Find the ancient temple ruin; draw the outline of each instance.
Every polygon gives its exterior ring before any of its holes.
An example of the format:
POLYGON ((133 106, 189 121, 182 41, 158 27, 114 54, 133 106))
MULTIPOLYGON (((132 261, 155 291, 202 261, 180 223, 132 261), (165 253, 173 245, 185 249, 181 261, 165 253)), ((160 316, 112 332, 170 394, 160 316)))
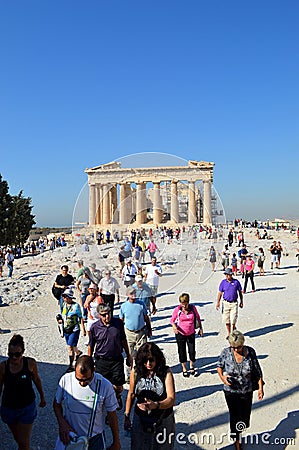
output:
POLYGON ((187 166, 180 166, 132 168, 123 168, 120 162, 113 162, 84 170, 88 174, 89 196, 89 226, 115 224, 124 225, 133 224, 137 227, 150 223, 154 225, 165 223, 176 225, 182 223, 190 224, 201 223, 208 225, 212 223, 212 191, 214 162, 189 161, 187 166))

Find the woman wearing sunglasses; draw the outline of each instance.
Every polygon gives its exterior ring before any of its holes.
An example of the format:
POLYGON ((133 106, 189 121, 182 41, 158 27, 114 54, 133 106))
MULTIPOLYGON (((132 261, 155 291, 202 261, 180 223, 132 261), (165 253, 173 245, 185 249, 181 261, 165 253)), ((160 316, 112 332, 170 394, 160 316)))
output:
POLYGON ((1 417, 11 430, 15 440, 20 450, 30 450, 30 440, 33 423, 37 415, 35 399, 35 393, 33 389, 32 382, 34 383, 40 396, 39 407, 45 407, 46 403, 44 396, 42 385, 38 372, 37 364, 35 359, 23 356, 25 349, 23 337, 20 335, 14 335, 11 339, 8 346, 8 359, 0 364, 0 395, 3 391, 1 409, 1 417))
POLYGON ((239 330, 234 330, 228 337, 230 347, 224 349, 219 357, 217 371, 220 378, 224 385, 224 393, 230 416, 230 421, 231 437, 235 442, 235 446, 236 450, 242 449, 241 436, 241 431, 245 431, 249 427, 252 404, 253 390, 258 390, 258 399, 262 400, 264 395, 263 386, 264 385, 262 371, 253 348, 244 345, 245 337, 239 330))
POLYGON ((166 364, 165 358, 162 352, 156 344, 152 343, 146 343, 141 346, 137 352, 135 363, 135 368, 131 371, 130 380, 130 386, 126 403, 124 429, 132 431, 131 450, 169 450, 174 448, 175 425, 173 407, 175 400, 175 389, 173 376, 171 370, 166 364), (130 419, 130 412, 134 402, 136 398, 132 427, 130 419))

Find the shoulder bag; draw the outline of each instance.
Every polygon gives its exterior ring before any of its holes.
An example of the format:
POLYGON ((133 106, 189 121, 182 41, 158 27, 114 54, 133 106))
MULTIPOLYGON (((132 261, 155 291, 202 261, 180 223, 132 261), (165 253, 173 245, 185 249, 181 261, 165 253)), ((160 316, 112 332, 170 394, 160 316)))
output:
POLYGON ((101 379, 98 379, 96 383, 96 387, 94 399, 89 423, 88 431, 86 436, 78 436, 74 433, 70 433, 70 442, 66 447, 65 445, 65 450, 87 450, 91 447, 89 447, 89 442, 91 438, 95 419, 96 411, 96 407, 98 402, 99 390, 100 392, 101 379))

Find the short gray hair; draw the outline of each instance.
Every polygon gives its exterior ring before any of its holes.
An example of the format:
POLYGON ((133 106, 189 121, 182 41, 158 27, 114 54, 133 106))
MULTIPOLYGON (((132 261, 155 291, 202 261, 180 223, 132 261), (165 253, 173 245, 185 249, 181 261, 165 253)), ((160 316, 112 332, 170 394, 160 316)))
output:
POLYGON ((241 346, 244 344, 245 338, 243 334, 240 331, 236 330, 235 330, 229 335, 228 339, 229 343, 232 347, 236 347, 241 346))
POLYGON ((105 304, 100 304, 97 306, 97 310, 98 314, 100 314, 106 312, 111 312, 111 309, 109 305, 105 304))

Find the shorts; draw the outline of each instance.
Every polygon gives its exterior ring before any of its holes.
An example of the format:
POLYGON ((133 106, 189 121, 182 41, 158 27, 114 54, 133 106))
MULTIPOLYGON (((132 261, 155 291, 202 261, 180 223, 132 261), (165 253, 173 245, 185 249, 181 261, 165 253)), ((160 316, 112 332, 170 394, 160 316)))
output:
POLYGON ((238 303, 236 302, 229 302, 224 300, 222 306, 222 314, 223 322, 227 324, 236 324, 237 319, 238 315, 238 303))
POLYGON ((8 425, 13 425, 19 423, 28 424, 32 424, 37 416, 37 410, 35 400, 32 403, 25 407, 17 409, 13 409, 5 406, 1 406, 1 417, 4 423, 8 425))
POLYGON ((273 263, 277 263, 278 261, 278 255, 273 255, 272 253, 271 258, 271 262, 273 263))
POLYGON ((157 296, 158 290, 158 286, 153 285, 149 284, 148 284, 152 292, 152 296, 155 297, 157 296))
POLYGON ((233 273, 237 273, 237 266, 232 266, 232 271, 233 273))
POLYGON ((101 374, 101 375, 109 380, 113 385, 117 386, 121 386, 125 383, 124 366, 124 360, 121 354, 120 357, 112 360, 108 359, 100 358, 96 358, 95 362, 96 372, 101 374))
POLYGON ((86 330, 89 331, 90 331, 91 325, 99 320, 99 318, 96 318, 92 319, 88 317, 86 326, 86 330))
POLYGON ((80 329, 69 334, 64 333, 65 340, 68 346, 72 347, 76 347, 78 343, 80 333, 80 329))

